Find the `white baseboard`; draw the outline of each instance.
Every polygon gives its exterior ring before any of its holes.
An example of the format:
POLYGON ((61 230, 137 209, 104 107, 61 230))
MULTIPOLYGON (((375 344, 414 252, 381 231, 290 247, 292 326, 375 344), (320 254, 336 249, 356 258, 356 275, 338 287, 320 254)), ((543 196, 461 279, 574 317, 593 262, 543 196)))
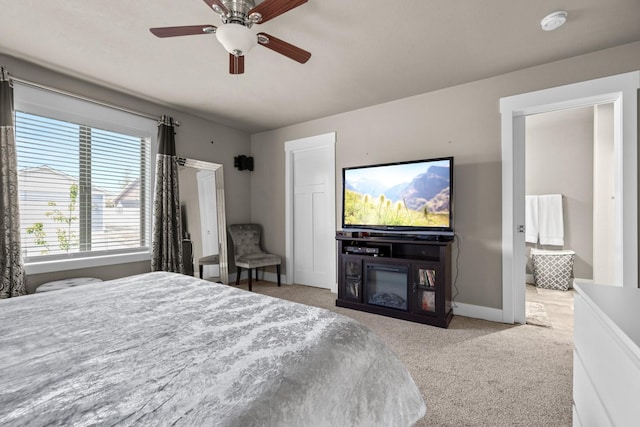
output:
POLYGON ((453 311, 454 315, 458 315, 473 318, 503 323, 503 311, 499 309, 487 307, 455 302, 453 305, 453 311))

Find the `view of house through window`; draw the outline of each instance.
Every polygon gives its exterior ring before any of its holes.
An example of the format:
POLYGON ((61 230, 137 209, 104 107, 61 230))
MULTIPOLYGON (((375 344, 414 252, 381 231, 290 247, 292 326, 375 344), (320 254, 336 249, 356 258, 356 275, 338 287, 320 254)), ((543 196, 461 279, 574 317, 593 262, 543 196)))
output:
POLYGON ((18 159, 22 244, 25 261, 34 261, 140 250, 148 250, 149 244, 150 201, 148 195, 150 171, 150 137, 142 135, 129 135, 23 112, 16 110, 16 139, 18 159))

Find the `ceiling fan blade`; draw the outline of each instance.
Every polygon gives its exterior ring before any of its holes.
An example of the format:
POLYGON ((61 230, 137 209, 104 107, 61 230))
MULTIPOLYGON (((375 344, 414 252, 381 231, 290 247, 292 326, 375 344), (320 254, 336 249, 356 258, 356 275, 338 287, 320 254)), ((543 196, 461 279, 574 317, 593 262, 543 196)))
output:
POLYGON ((230 74, 243 74, 244 72, 244 56, 236 56, 232 54, 229 54, 229 70, 230 74))
POLYGON ((161 38, 170 37, 190 35, 206 34, 215 33, 216 27, 212 25, 204 24, 206 25, 179 26, 175 27, 166 27, 150 28, 150 32, 156 36, 161 38))
POLYGON ((205 3, 217 13, 220 13, 214 6, 218 7, 222 13, 226 14, 230 13, 227 7, 223 4, 221 0, 204 0, 205 3))
POLYGON ((307 62, 311 56, 311 53, 270 35, 263 33, 258 33, 258 43, 293 60, 303 64, 307 62))
POLYGON ((256 23, 263 23, 307 2, 309 0, 266 0, 249 11, 248 15, 259 13, 263 18, 256 23))

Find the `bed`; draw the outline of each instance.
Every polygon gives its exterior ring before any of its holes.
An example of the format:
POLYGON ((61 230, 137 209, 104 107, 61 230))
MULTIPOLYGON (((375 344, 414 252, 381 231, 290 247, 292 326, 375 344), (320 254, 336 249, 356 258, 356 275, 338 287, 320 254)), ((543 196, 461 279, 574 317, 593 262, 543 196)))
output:
POLYGON ((157 272, 0 301, 0 426, 86 425, 291 426, 409 426, 421 418, 426 410, 423 397, 404 366, 384 343, 358 322, 332 312, 178 274, 157 272))

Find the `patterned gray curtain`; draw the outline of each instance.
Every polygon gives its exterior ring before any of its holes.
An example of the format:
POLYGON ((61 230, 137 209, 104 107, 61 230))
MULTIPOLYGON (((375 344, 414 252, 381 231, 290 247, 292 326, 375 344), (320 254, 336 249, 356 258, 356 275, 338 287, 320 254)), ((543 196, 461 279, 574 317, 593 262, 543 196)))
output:
POLYGON ((19 202, 17 164, 14 118, 13 93, 12 83, 5 68, 1 68, 0 73, 0 213, 0 299, 24 295, 26 294, 24 266, 21 251, 19 202))
POLYGON ((175 135, 173 119, 164 115, 159 123, 158 136, 159 147, 156 164, 155 189, 153 219, 152 252, 152 271, 165 271, 183 273, 183 262, 181 220, 178 173, 178 166, 175 147, 175 135))

